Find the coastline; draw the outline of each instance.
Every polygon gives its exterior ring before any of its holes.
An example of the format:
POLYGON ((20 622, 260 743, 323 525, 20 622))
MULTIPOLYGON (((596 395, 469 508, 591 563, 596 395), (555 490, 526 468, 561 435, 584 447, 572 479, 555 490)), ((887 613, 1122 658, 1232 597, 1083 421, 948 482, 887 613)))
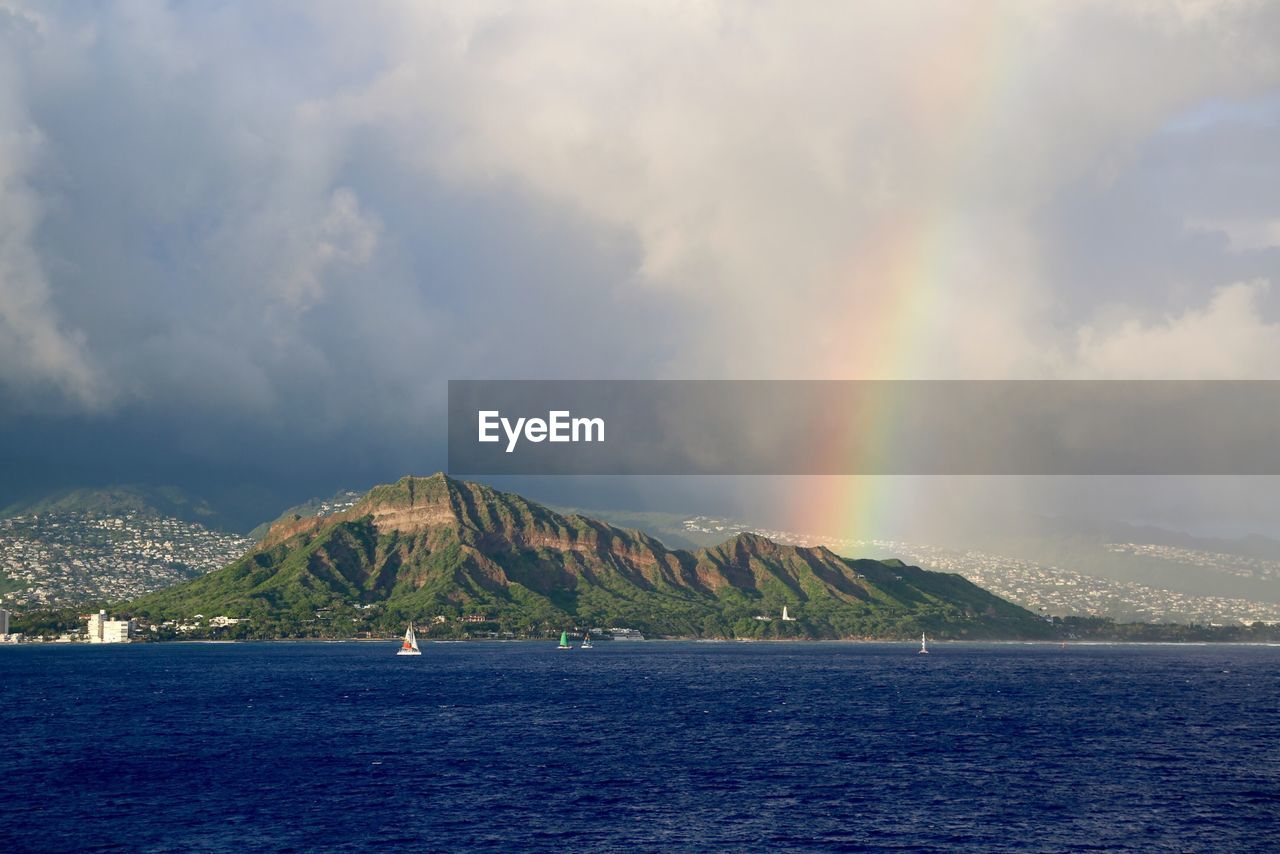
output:
MULTIPOLYGON (((208 639, 141 640, 124 643, 103 643, 40 641, 0 644, 0 649, 24 647, 59 648, 114 648, 186 645, 307 644, 399 644, 400 637, 335 639, 314 638, 208 639)), ((900 646, 914 648, 919 640, 907 639, 803 639, 797 638, 743 639, 712 639, 691 637, 669 638, 647 638, 642 641, 600 641, 598 648, 607 648, 615 644, 624 647, 673 644, 830 645, 900 646)), ((1064 651, 1079 647, 1142 646, 1159 647, 1198 647, 1219 646, 1242 647, 1280 647, 1280 641, 1221 640, 1217 641, 1189 640, 1182 641, 1106 640, 1067 640, 1064 651)), ((1021 646, 1062 648, 1062 640, 956 639, 931 639, 930 649, 969 646, 1021 646)), ((439 646, 455 644, 491 644, 548 645, 555 649, 556 638, 533 639, 529 638, 502 639, 486 638, 467 638, 443 640, 419 640, 420 646, 439 646)))

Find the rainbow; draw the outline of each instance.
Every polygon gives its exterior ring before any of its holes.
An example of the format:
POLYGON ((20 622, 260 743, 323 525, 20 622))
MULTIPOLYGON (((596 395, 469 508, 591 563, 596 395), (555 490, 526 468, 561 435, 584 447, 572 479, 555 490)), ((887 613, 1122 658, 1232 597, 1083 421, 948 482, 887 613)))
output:
MULTIPOLYGON (((933 67, 912 69, 904 91, 917 139, 936 148, 925 159, 934 171, 920 179, 926 189, 905 203, 888 202, 879 227, 860 237, 859 247, 835 273, 826 292, 840 294, 833 309, 834 316, 855 319, 858 332, 828 350, 828 379, 921 379, 941 361, 929 342, 941 339, 955 308, 954 270, 965 264, 974 244, 965 237, 972 188, 965 185, 966 167, 980 158, 1001 156, 989 148, 990 128, 1008 113, 1014 94, 1017 39, 1010 25, 1013 11, 994 4, 954 7, 960 15, 936 23, 933 67)), ((817 539, 829 537, 867 540, 885 536, 887 525, 909 513, 924 480, 912 477, 860 475, 795 478, 787 526, 817 539)), ((892 400, 878 400, 874 410, 866 413, 856 400, 847 403, 857 414, 852 423, 815 425, 810 471, 858 470, 860 462, 892 450, 897 413, 892 400)))

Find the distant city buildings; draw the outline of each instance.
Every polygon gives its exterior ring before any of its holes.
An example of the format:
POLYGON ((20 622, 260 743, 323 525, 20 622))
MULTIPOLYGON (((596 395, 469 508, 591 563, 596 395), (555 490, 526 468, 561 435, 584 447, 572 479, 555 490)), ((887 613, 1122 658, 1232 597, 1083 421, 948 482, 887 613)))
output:
POLYGON ((1155 544, 1129 543, 1108 543, 1104 547, 1109 553, 1149 558, 1199 568, 1203 568, 1238 577, 1273 580, 1280 579, 1280 561, 1270 560, 1255 557, 1155 544))
POLYGON ((182 520, 127 511, 108 514, 80 513, 44 513, 0 520, 0 579, 15 583, 19 589, 6 593, 6 600, 22 608, 63 606, 85 601, 124 601, 201 575, 232 562, 255 544, 253 540, 242 536, 215 531, 182 520))
MULTIPOLYGON (((1216 625, 1280 623, 1280 603, 1219 595, 1193 595, 1169 589, 1092 575, 1063 566, 1045 565, 1029 559, 968 549, 954 549, 895 540, 843 538, 751 527, 731 520, 697 516, 683 521, 685 532, 728 537, 748 531, 782 544, 812 546, 821 544, 845 556, 892 556, 930 570, 956 573, 995 594, 1042 615, 1106 617, 1121 622, 1171 622, 1216 625)), ((1142 543, 1109 543, 1102 546, 1108 553, 1168 562, 1237 577, 1267 580, 1280 579, 1280 562, 1244 556, 1142 543)))
POLYGON ((96 614, 90 615, 87 619, 87 640, 91 643, 129 643, 136 625, 130 620, 109 620, 105 611, 100 611, 96 614))
MULTIPOLYGON (((929 569, 958 573, 983 588, 1038 613, 1057 616, 1088 616, 1105 617, 1121 622, 1168 622, 1222 625, 1280 622, 1280 604, 1234 597, 1188 594, 1138 583, 1092 576, 1063 567, 1046 565, 1024 559, 974 550, 956 551, 927 546, 877 541, 879 548, 890 548, 901 557, 929 569)), ((1152 555, 1161 547, 1149 546, 1152 555)), ((1202 569, 1209 570, 1209 564, 1201 564, 1202 569)))
POLYGON ((338 494, 332 498, 321 501, 318 505, 314 515, 318 517, 327 517, 354 507, 363 497, 362 493, 348 490, 338 494))

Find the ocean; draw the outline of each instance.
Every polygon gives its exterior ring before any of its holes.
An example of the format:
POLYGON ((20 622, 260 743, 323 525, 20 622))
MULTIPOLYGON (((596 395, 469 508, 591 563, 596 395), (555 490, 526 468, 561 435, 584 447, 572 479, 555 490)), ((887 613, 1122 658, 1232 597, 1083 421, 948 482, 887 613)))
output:
POLYGON ((0 647, 0 848, 16 851, 462 850, 552 851, 803 850, 1280 850, 1280 648, 1255 646, 937 644, 923 657, 909 644, 616 642, 559 652, 553 643, 425 643, 420 658, 396 657, 396 643, 279 643, 0 647))

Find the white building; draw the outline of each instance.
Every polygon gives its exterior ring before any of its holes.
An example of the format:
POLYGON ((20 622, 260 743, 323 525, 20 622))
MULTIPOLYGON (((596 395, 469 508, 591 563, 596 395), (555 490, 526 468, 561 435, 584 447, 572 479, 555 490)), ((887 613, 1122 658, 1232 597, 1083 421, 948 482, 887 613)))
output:
POLYGON ((134 623, 130 620, 108 620, 105 610, 89 617, 87 623, 87 635, 89 643, 128 643, 134 630, 134 623))

